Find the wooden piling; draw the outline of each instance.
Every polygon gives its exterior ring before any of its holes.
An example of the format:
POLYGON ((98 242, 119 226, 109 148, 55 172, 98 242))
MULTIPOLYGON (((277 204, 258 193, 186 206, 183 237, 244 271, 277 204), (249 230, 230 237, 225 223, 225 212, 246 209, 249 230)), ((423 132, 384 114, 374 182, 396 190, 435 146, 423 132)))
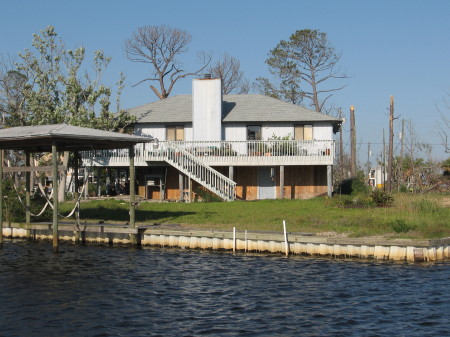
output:
POLYGON ((233 251, 235 254, 236 250, 236 229, 237 228, 233 227, 233 251))
POLYGON ((286 227, 286 223, 284 219, 283 222, 284 238, 285 248, 285 252, 286 256, 289 256, 289 245, 287 233, 286 227))
POLYGON ((130 208, 129 212, 130 218, 130 223, 129 221, 130 226, 135 227, 135 175, 134 154, 134 146, 130 146, 129 149, 129 154, 130 176, 130 182, 129 186, 130 200, 130 208))
POLYGON ((56 254, 59 249, 58 244, 59 246, 58 240, 59 242, 58 231, 58 212, 59 208, 58 195, 58 180, 57 149, 56 142, 53 142, 52 147, 52 179, 53 201, 53 250, 56 254))
POLYGON ((4 248, 3 247, 3 166, 4 154, 4 150, 0 150, 0 249, 4 248))

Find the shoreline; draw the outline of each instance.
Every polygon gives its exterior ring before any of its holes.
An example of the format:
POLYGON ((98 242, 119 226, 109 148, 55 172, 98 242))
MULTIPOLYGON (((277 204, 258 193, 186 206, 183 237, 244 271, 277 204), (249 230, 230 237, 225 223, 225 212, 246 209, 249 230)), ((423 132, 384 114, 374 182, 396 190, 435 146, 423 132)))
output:
MULTIPOLYGON (((60 223, 59 228, 59 240, 69 242, 84 244, 99 244, 141 246, 172 247, 186 249, 216 250, 221 251, 295 255, 328 256, 339 258, 352 258, 371 259, 391 261, 426 262, 442 261, 450 258, 450 238, 436 239, 401 239, 336 237, 318 236, 314 234, 287 232, 285 237, 284 232, 269 232, 217 230, 186 228, 180 228, 171 224, 161 225, 151 225, 131 227, 126 225, 86 223, 78 226, 74 224, 60 223)), ((52 225, 47 223, 39 223, 28 225, 11 223, 11 227, 3 227, 3 234, 5 238, 16 238, 34 240, 52 240, 52 225)))

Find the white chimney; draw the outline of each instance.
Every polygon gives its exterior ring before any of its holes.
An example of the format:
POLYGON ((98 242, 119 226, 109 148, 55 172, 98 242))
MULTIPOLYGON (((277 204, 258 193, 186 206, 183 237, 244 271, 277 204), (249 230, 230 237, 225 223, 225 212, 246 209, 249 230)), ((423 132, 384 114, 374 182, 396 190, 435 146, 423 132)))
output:
POLYGON ((192 98, 193 141, 221 141, 221 129, 222 103, 221 79, 212 79, 205 75, 205 79, 193 79, 192 86, 192 98))

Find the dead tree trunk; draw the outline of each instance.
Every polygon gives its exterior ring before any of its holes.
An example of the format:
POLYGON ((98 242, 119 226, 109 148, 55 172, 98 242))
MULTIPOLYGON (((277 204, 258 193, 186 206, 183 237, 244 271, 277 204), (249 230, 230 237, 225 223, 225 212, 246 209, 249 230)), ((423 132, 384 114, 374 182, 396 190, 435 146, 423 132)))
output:
POLYGON ((354 108, 353 104, 350 108, 350 122, 351 148, 351 172, 352 178, 356 176, 356 136, 355 119, 354 108))
POLYGON ((389 128, 389 140, 388 161, 388 171, 387 173, 388 177, 387 184, 387 188, 388 192, 392 192, 392 188, 393 174, 392 170, 393 164, 393 141, 394 133, 393 129, 394 113, 394 97, 390 95, 390 107, 389 128))

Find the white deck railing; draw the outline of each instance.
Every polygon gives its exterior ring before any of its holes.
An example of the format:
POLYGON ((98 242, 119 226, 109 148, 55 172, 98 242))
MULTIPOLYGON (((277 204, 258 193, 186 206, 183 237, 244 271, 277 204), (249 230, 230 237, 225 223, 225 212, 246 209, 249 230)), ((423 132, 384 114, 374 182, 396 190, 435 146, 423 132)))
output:
MULTIPOLYGON (((334 141, 315 141, 279 140, 269 140, 265 141, 187 141, 175 142, 178 147, 182 148, 196 157, 209 165, 223 166, 235 165, 332 165, 334 157, 334 141)), ((165 152, 171 148, 167 141, 154 142, 156 143, 147 144, 143 153, 145 157, 144 161, 156 161, 165 156, 165 152)))
MULTIPOLYGON (((264 141, 179 141, 175 142, 163 141, 157 141, 153 143, 139 144, 135 146, 135 166, 147 166, 150 161, 164 161, 169 152, 173 150, 173 145, 188 152, 206 165, 220 166, 246 165, 250 166, 289 165, 333 165, 335 149, 334 141, 313 140, 309 141, 285 140, 268 140, 264 141)), ((82 157, 91 159, 95 166, 129 166, 128 150, 105 150, 91 152, 82 157)))

